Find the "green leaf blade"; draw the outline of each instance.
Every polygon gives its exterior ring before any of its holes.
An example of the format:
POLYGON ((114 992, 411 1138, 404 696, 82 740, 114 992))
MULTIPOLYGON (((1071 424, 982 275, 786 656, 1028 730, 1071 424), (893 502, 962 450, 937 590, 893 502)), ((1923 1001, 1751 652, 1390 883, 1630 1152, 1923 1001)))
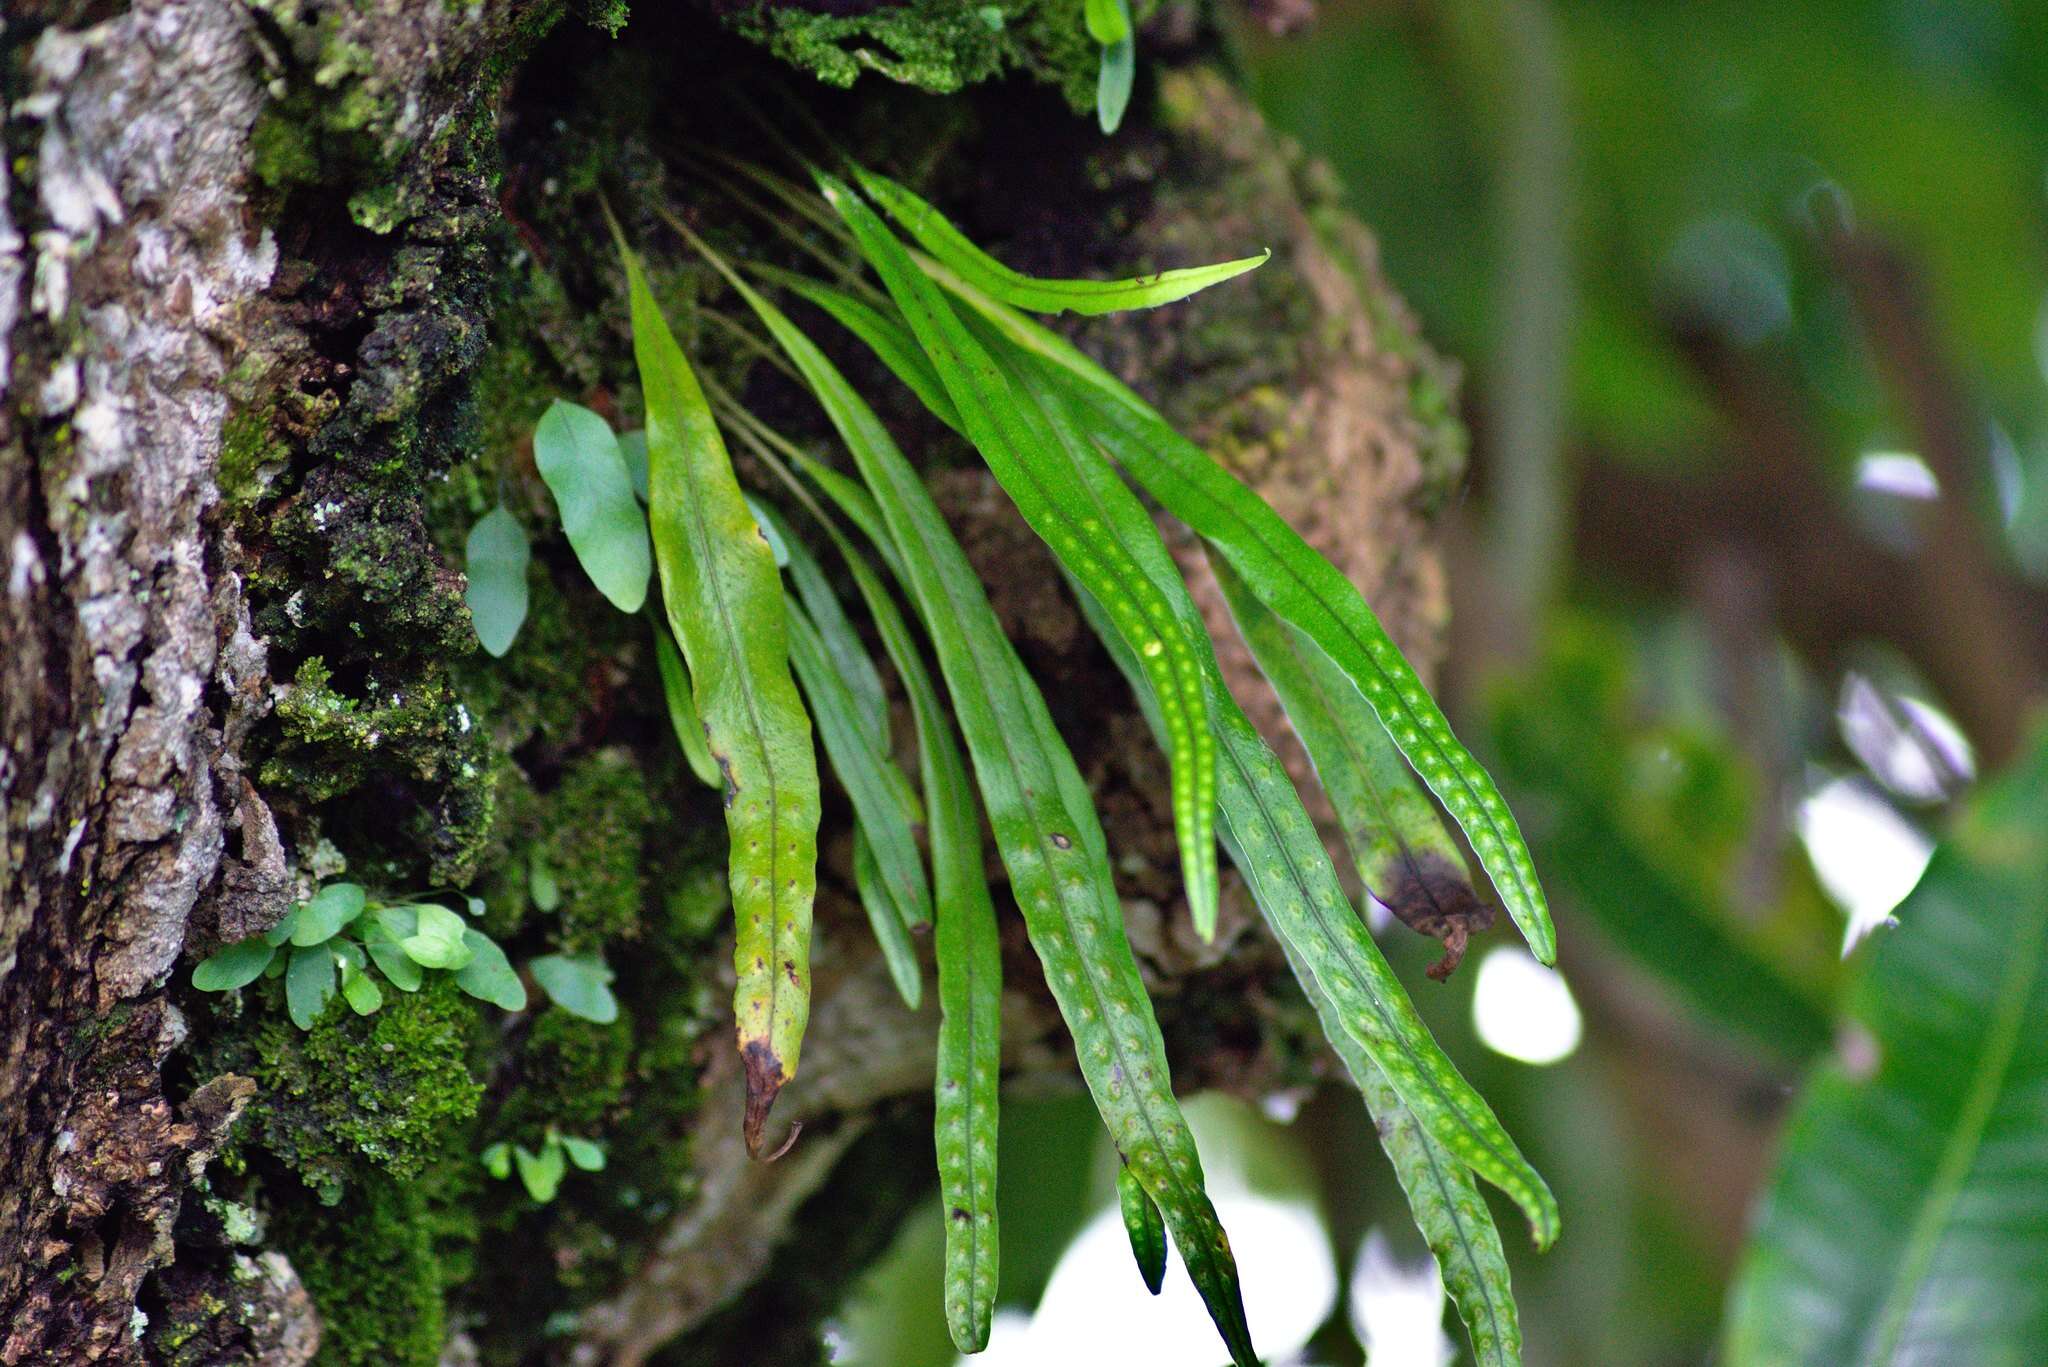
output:
POLYGON ((703 784, 714 789, 722 788, 723 779, 709 750, 702 721, 698 715, 687 667, 667 627, 658 621, 653 628, 658 671, 672 728, 691 771, 703 784))
POLYGON ((795 1074, 809 1011, 809 950, 821 795, 809 720, 789 671, 781 588, 772 553, 736 482, 726 450, 697 379, 663 319, 635 255, 620 242, 628 279, 635 351, 646 404, 651 521, 667 616, 689 669, 709 748, 724 777, 731 851, 730 881, 737 933, 735 950, 737 1038, 747 1075, 746 1132, 750 1150, 758 1152, 766 1115, 781 1087, 795 1074))
POLYGON ((331 946, 325 942, 311 946, 292 949, 285 977, 288 1015, 301 1030, 309 1030, 317 1023, 333 996, 336 988, 336 964, 331 946))
POLYGON ((652 564, 646 520, 641 511, 627 460, 608 422, 587 408, 557 398, 543 415, 533 437, 534 462, 556 501, 566 536, 590 580, 622 612, 637 612, 645 601, 652 564))
POLYGON ((192 986, 201 991, 222 992, 234 990, 247 985, 262 975, 277 950, 259 935, 230 944, 196 965, 191 976, 192 986))
POLYGON ((456 985, 469 996, 488 1002, 508 1012, 522 1011, 529 1004, 526 989, 502 949, 491 939, 473 927, 466 927, 462 938, 472 956, 455 974, 456 985))
MULTIPOLYGON (((1135 81, 1135 40, 1128 34, 1102 48, 1098 73, 1097 102, 1098 125, 1105 135, 1114 134, 1120 126, 1128 107, 1135 81)), ((1242 261, 1224 264, 1249 269, 1242 261)), ((1265 258, 1249 259, 1252 265, 1261 264, 1265 258)), ((1076 309, 1082 313, 1094 310, 1076 309)))
MULTIPOLYGON (((859 171, 860 187, 892 216, 922 248, 979 289, 1014 307, 1051 314, 1069 311, 1089 315, 1161 306, 1255 269, 1270 258, 1270 251, 1236 260, 1115 281, 1031 278, 990 257, 930 204, 905 187, 874 172, 859 171)), ((1104 93, 1128 101, 1133 59, 1128 38, 1123 40, 1121 57, 1111 57, 1116 48, 1104 48, 1104 93), (1118 63, 1116 75, 1109 74, 1112 61, 1118 63), (1121 90, 1110 89, 1110 82, 1120 83, 1121 90)), ((1104 108, 1105 131, 1114 131, 1104 108)), ((1113 112, 1120 123, 1123 110, 1120 104, 1113 112)))
POLYGON ((2033 1361, 2048 1338, 2048 1207, 2040 1178, 2048 1153, 2042 1118, 2048 1092, 2048 741, 2039 736, 2015 769, 1971 803, 1874 951, 1851 996, 1851 1015, 1868 1048, 1822 1066, 1787 1128, 1754 1236, 1731 1293, 1725 1358, 1733 1367, 2033 1361))
POLYGON ((300 907, 289 940, 296 947, 308 947, 330 939, 362 914, 367 904, 365 889, 353 883, 331 883, 323 887, 310 899, 300 907))

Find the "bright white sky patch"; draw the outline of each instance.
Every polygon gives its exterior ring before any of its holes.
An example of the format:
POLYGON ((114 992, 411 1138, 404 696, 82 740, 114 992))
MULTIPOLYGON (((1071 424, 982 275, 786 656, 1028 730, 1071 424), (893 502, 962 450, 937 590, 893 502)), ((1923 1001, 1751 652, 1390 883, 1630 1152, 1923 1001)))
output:
POLYGON ((1837 778, 1825 782, 1799 805, 1798 828, 1819 882, 1847 916, 1842 953, 1846 955, 1869 931, 1882 924, 1918 882, 1931 855, 1933 842, 1869 787, 1850 779, 1837 778))
POLYGON ((1417 1262, 1405 1264, 1397 1259, 1383 1233, 1377 1227, 1368 1232, 1355 1264, 1349 1286, 1351 1325, 1372 1367, 1446 1367, 1453 1360, 1455 1348, 1443 1331, 1444 1292, 1436 1260, 1425 1253, 1417 1262))
MULTIPOLYGON (((1206 1367, 1227 1362, 1227 1354, 1177 1254, 1171 1251, 1162 1294, 1148 1297, 1134 1262, 1119 1213, 1113 1208, 1098 1212, 1062 1255, 1035 1314, 1023 1325, 1007 1315, 996 1320, 986 1352, 961 1362, 968 1367, 1122 1367, 1151 1363, 1206 1367)), ((1308 1202, 1239 1194, 1217 1195, 1216 1203, 1236 1255, 1247 1315, 1255 1345, 1266 1361, 1281 1362, 1297 1356, 1336 1305, 1337 1272, 1322 1219, 1308 1202)))
POLYGON ((1479 967, 1473 998, 1474 1027, 1482 1042, 1497 1052, 1523 1062, 1540 1065, 1556 1063, 1573 1053, 1582 1036, 1582 1016, 1561 974, 1540 964, 1521 947, 1503 946, 1489 951, 1479 967))

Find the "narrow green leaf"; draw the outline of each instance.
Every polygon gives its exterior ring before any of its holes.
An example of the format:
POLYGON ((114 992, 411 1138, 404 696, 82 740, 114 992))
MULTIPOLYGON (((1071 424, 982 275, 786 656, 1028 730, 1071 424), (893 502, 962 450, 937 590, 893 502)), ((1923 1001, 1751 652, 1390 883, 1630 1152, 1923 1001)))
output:
POLYGON ((632 475, 618 441, 605 419, 588 409, 557 398, 541 418, 532 440, 536 465, 556 501, 565 534, 592 583, 622 612, 637 612, 645 601, 652 564, 646 521, 634 492, 632 475))
POLYGON ((815 878, 819 785, 810 724, 789 672, 782 594, 772 554, 735 481, 730 460, 701 388, 662 317, 635 256, 621 240, 619 249, 628 275, 634 343, 647 414, 650 513, 668 620, 686 660, 712 755, 724 776, 731 855, 730 880, 737 932, 735 949, 737 1037, 747 1076, 746 1133, 750 1151, 761 1153, 761 1131, 776 1095, 796 1071, 809 1007, 809 946, 815 878))
POLYGON ((1850 995, 1851 1045, 1817 1071, 1781 1138, 1778 1168, 1758 1206, 1758 1225, 1731 1292, 1725 1360, 1734 1367, 2037 1362, 2048 1339, 2048 1131, 2048 794, 2048 735, 2039 733, 2011 771, 1972 800, 1877 943, 1850 995))
POLYGON ((1431 1134, 1428 1125, 1404 1100, 1345 1026, 1341 1013, 1290 945, 1287 956, 1304 993, 1316 1011, 1325 1035, 1359 1089, 1421 1233, 1436 1258, 1445 1285, 1467 1329, 1477 1367, 1518 1367, 1521 1359, 1521 1333, 1507 1262, 1496 1225, 1466 1166, 1431 1134))
POLYGON ((310 1030, 319 1019, 335 992, 336 966, 331 946, 326 942, 292 949, 286 975, 287 1013, 300 1030, 310 1030))
POLYGON ((531 556, 527 534, 509 510, 499 505, 477 522, 466 539, 465 553, 467 581, 466 600, 480 644, 492 657, 502 657, 514 642, 528 611, 527 571, 531 556))
POLYGON ((456 972, 455 984, 467 994, 510 1012, 522 1011, 529 1004, 526 989, 502 949, 491 939, 473 927, 466 927, 463 934, 464 943, 471 953, 470 960, 456 972))
POLYGON ((1163 1221, 1158 1208, 1128 1167, 1120 1163, 1117 1172, 1117 1187, 1122 1218, 1138 1270, 1149 1292, 1156 1296, 1162 1288, 1167 1254, 1163 1221))
POLYGON ((1132 32, 1131 18, 1125 0, 1085 0, 1084 17, 1089 34, 1099 45, 1108 46, 1129 37, 1132 32))
POLYGON ((596 957, 552 954, 533 959, 528 965, 536 981, 552 1002, 572 1015, 601 1024, 609 1024, 617 1019, 620 1007, 609 985, 617 975, 596 957))
POLYGON ((798 604, 786 604, 791 661, 811 707, 821 742, 852 804, 890 897, 878 916, 870 912, 901 994, 913 1009, 921 998, 921 982, 902 916, 921 917, 920 924, 929 923, 931 894, 914 834, 884 772, 894 763, 880 751, 873 733, 861 717, 860 706, 834 665, 815 627, 798 604))
POLYGON ((1261 499, 1178 433, 1137 396, 1071 344, 941 268, 926 268, 1039 363, 1039 367, 1091 420, 1089 432, 1163 506, 1219 550, 1262 603, 1314 641, 1345 673, 1371 706, 1403 754, 1461 827, 1536 957, 1546 964, 1556 961, 1555 933, 1525 840, 1492 779, 1453 734, 1443 714, 1348 578, 1311 548, 1261 499))
POLYGON ((715 789, 722 787, 722 778, 708 748, 703 724, 698 715, 687 668, 666 626, 657 620, 653 625, 657 665, 671 724, 692 773, 704 784, 715 789))
POLYGON ((914 1011, 922 1002, 922 974, 916 951, 909 934, 907 918, 899 909, 877 861, 875 850, 864 827, 857 824, 854 830, 853 865, 857 893, 900 997, 914 1011))
MULTIPOLYGON (((1463 1078, 1419 1019, 1405 991, 1350 905, 1330 859, 1285 770, 1226 691, 1212 656, 1206 663, 1219 739, 1219 790, 1224 844, 1277 938, 1306 965, 1321 991, 1332 1000, 1343 1030, 1375 1062, 1440 1145, 1516 1201, 1528 1218, 1539 1249, 1554 1241, 1561 1221, 1555 1198, 1475 1089, 1463 1078)), ((1076 587, 1082 608, 1131 684, 1150 723, 1158 730, 1158 704, 1123 642, 1106 628, 1100 604, 1076 587)))
POLYGON ((1180 616, 1134 559, 1138 543, 1158 543, 1158 531, 1132 493, 1066 422, 1056 400, 1019 389, 876 215, 848 191, 833 200, 937 370, 975 446, 1026 520, 1072 574, 1109 608, 1112 620, 1136 653, 1161 698, 1172 777, 1172 802, 1190 913, 1204 937, 1213 933, 1217 889, 1214 811, 1216 758, 1198 660, 1209 648, 1199 617, 1180 616))
POLYGON ((618 434, 618 443, 621 454, 625 461, 633 491, 637 500, 644 505, 648 497, 648 466, 646 433, 642 430, 633 430, 618 434))
POLYGON ((238 989, 256 980, 268 966, 277 950, 260 936, 254 936, 226 946, 194 967, 191 978, 192 986, 200 991, 223 992, 238 989))
POLYGON ((959 416, 937 373, 898 312, 886 312, 846 292, 796 273, 757 267, 760 274, 823 310, 870 348, 915 393, 931 412, 956 431, 961 430, 959 416))
POLYGON ((557 1193, 566 1171, 564 1155, 559 1143, 545 1144, 537 1155, 522 1145, 514 1148, 514 1159, 523 1185, 532 1199, 541 1204, 549 1203, 557 1193))
MULTIPOLYGON (((857 174, 863 189, 896 220, 919 245, 965 281, 1008 305, 1040 313, 1075 312, 1088 315, 1161 306, 1255 269, 1271 257, 1270 249, 1252 257, 1112 281, 1034 278, 1015 271, 988 255, 930 204, 906 188, 876 173, 862 170, 857 174)), ((1123 99, 1128 100, 1131 55, 1125 53, 1123 99)), ((1112 56, 1105 50, 1105 71, 1112 56)))
POLYGON ((296 946, 306 947, 328 940, 362 914, 367 902, 365 890, 354 883, 329 883, 299 908, 289 942, 296 946))
POLYGON ((1287 712, 1337 816, 1362 882, 1405 925, 1445 941, 1445 956, 1428 974, 1441 981, 1459 966, 1469 935, 1490 927, 1494 908, 1481 902, 1471 886, 1461 850, 1375 715, 1346 677, 1313 642, 1275 616, 1249 590, 1227 560, 1218 557, 1212 569, 1245 642, 1287 712))
POLYGON ((1079 1065, 1113 1138, 1165 1215, 1188 1268, 1239 1367, 1255 1364, 1230 1247, 1202 1185, 1194 1141, 1172 1093, 1162 1040, 1123 930, 1102 832, 1082 777, 1054 729, 1042 698, 1004 635, 965 557, 916 474, 874 415, 822 353, 758 293, 735 279, 741 292, 807 379, 852 452, 879 504, 907 573, 907 583, 937 651, 1019 905, 1059 1007, 1076 1040, 1079 1065))
MULTIPOLYGON (((1135 39, 1128 35, 1102 48, 1098 75, 1097 110, 1099 127, 1104 134, 1114 134, 1120 126, 1128 107, 1135 80, 1135 39)), ((1121 307, 1149 307, 1151 304, 1132 304, 1121 307)), ((1263 263, 1264 256, 1252 260, 1253 265, 1263 263)))
MULTIPOLYGON (((826 524, 860 591, 909 700, 919 743, 921 780, 926 798, 936 914, 934 941, 941 1012, 935 1087, 935 1138, 946 1232, 944 1299, 950 1335, 961 1353, 977 1353, 987 1345, 999 1280, 999 1238, 996 1161, 999 1115, 1001 960, 999 936, 984 867, 978 807, 950 722, 911 630, 876 572, 839 531, 826 524)), ((892 544, 877 546, 892 565, 901 564, 892 544)), ((871 535, 888 536, 876 510, 871 535)))

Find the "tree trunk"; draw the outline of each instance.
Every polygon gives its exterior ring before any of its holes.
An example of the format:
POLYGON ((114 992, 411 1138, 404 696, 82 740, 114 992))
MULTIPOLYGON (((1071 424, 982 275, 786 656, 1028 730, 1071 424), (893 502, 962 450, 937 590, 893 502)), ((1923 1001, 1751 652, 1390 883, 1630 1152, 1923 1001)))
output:
MULTIPOLYGON (((755 1362, 815 1359, 817 1317, 929 1179, 914 1173, 835 1195, 834 1173, 870 1127, 927 1135, 933 1021, 893 997, 851 893, 845 811, 827 805, 810 1044, 785 1106, 807 1129, 787 1160, 752 1164, 739 1141, 717 802, 677 762, 641 624, 605 611, 576 573, 530 459, 531 423, 556 394, 627 416, 636 408, 621 292, 596 203, 602 194, 646 252, 669 313, 702 368, 802 439, 824 432, 802 398, 716 326, 722 301, 658 215, 681 213, 737 249, 807 267, 779 229, 738 207, 719 155, 782 164, 737 96, 794 134, 820 123, 859 156, 911 177, 1019 266, 1068 273, 1124 271, 1276 249, 1267 269, 1180 306, 1075 331, 1267 496, 1359 582, 1418 661, 1435 658, 1445 607, 1428 519, 1462 462, 1447 370, 1424 347, 1322 173, 1263 129, 1184 10, 1165 10, 1147 31, 1149 86, 1114 142, 1059 104, 1092 88, 1092 51, 1026 4, 1002 34, 939 39, 906 9, 849 17, 774 10, 735 20, 651 11, 614 39, 608 6, 426 0, 145 0, 17 5, 7 20, 0 282, 0 1363, 75 1362, 717 1361, 733 1341, 755 1362), (193 991, 188 969, 340 873, 381 891, 472 891, 516 963, 545 952, 603 953, 619 972, 620 1021, 600 1026, 537 1003, 517 1018, 435 989, 297 1031, 273 982, 225 995, 193 991), (534 534, 533 611, 504 661, 475 652, 459 565, 467 527, 502 501, 534 534), (540 1206, 478 1165, 485 1143, 534 1143, 548 1126, 608 1142, 609 1166, 540 1206), (781 62, 835 78, 857 38, 910 82, 945 91, 1013 67, 1034 74, 939 98, 869 77, 840 93, 781 62), (783 1237, 803 1202, 846 1233, 796 1275, 783 1237)), ((983 472, 853 353, 841 356, 908 434, 1094 785, 1181 1084, 1255 1091, 1303 1080, 1283 964, 1233 887, 1213 946, 1184 929, 1162 762, 1038 548, 983 472)), ((1015 1078, 1067 1079, 1067 1043, 1014 917, 1005 910, 1007 1067, 1015 1078)))

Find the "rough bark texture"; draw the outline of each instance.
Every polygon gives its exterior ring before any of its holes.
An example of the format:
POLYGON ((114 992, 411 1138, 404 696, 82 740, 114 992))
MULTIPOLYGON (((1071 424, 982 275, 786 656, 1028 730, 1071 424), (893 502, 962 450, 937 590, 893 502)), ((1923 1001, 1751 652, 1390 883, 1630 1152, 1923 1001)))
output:
MULTIPOLYGON (((601 191, 648 249, 658 289, 706 370, 800 436, 822 431, 801 396, 705 322, 730 304, 659 229, 657 207, 687 214, 736 248, 802 261, 720 191, 704 152, 769 156, 713 79, 773 63, 696 16, 647 14, 624 42, 568 21, 549 5, 144 0, 121 12, 32 6, 8 20, 0 263, 0 1341, 0 1361, 638 1362, 746 1310, 795 1213, 874 1122, 915 1130, 930 1084, 932 1022, 895 1002, 851 900, 845 812, 828 808, 813 1031, 787 1106, 809 1126, 787 1161, 750 1165, 738 1138, 715 798, 692 784, 672 750, 641 624, 602 610, 565 552, 524 440, 546 398, 562 393, 626 415, 636 407, 619 291, 594 206, 601 191), (438 990, 296 1031, 271 983, 225 998, 192 992, 186 969, 341 871, 380 890, 469 888, 516 961, 544 952, 604 953, 620 971, 621 1022, 601 1027, 539 1005, 516 1020, 438 990), (519 646, 501 663, 474 654, 458 563, 466 527, 501 500, 535 533, 534 609, 519 646), (474 1155, 489 1141, 534 1143, 548 1125, 609 1142, 611 1165, 543 1208, 483 1174, 474 1155), (558 913, 534 909, 536 869, 565 889, 558 913)), ((1154 31, 1164 71, 1126 136, 1109 145, 1041 88, 1011 82, 940 101, 871 82, 836 96, 791 76, 792 95, 871 160, 919 182, 1018 265, 1065 272, 1169 266, 1271 244, 1276 258, 1241 287, 1080 333, 1352 572, 1417 659, 1435 658, 1444 604, 1427 521, 1462 461, 1443 373, 1376 272, 1370 240, 1209 65, 1187 14, 1167 13, 1154 31)), ((1164 766, 1030 536, 968 457, 895 396, 889 401, 1098 790, 1128 912, 1183 1085, 1259 1090, 1303 1080, 1282 964, 1233 888, 1215 945, 1195 941, 1178 906, 1164 766)), ((1053 27, 924 42, 909 18, 882 18, 922 64, 900 72, 939 90, 1014 67, 1078 88, 1053 27)), ((1006 914, 1008 1066, 1019 1079, 1067 1077, 1066 1042, 1014 917, 1006 914)), ((811 20, 752 20, 750 32, 836 79, 811 20)), ((881 1185, 878 1228, 919 1189, 881 1185)), ((870 389, 893 392, 871 365, 842 352, 870 389)))

